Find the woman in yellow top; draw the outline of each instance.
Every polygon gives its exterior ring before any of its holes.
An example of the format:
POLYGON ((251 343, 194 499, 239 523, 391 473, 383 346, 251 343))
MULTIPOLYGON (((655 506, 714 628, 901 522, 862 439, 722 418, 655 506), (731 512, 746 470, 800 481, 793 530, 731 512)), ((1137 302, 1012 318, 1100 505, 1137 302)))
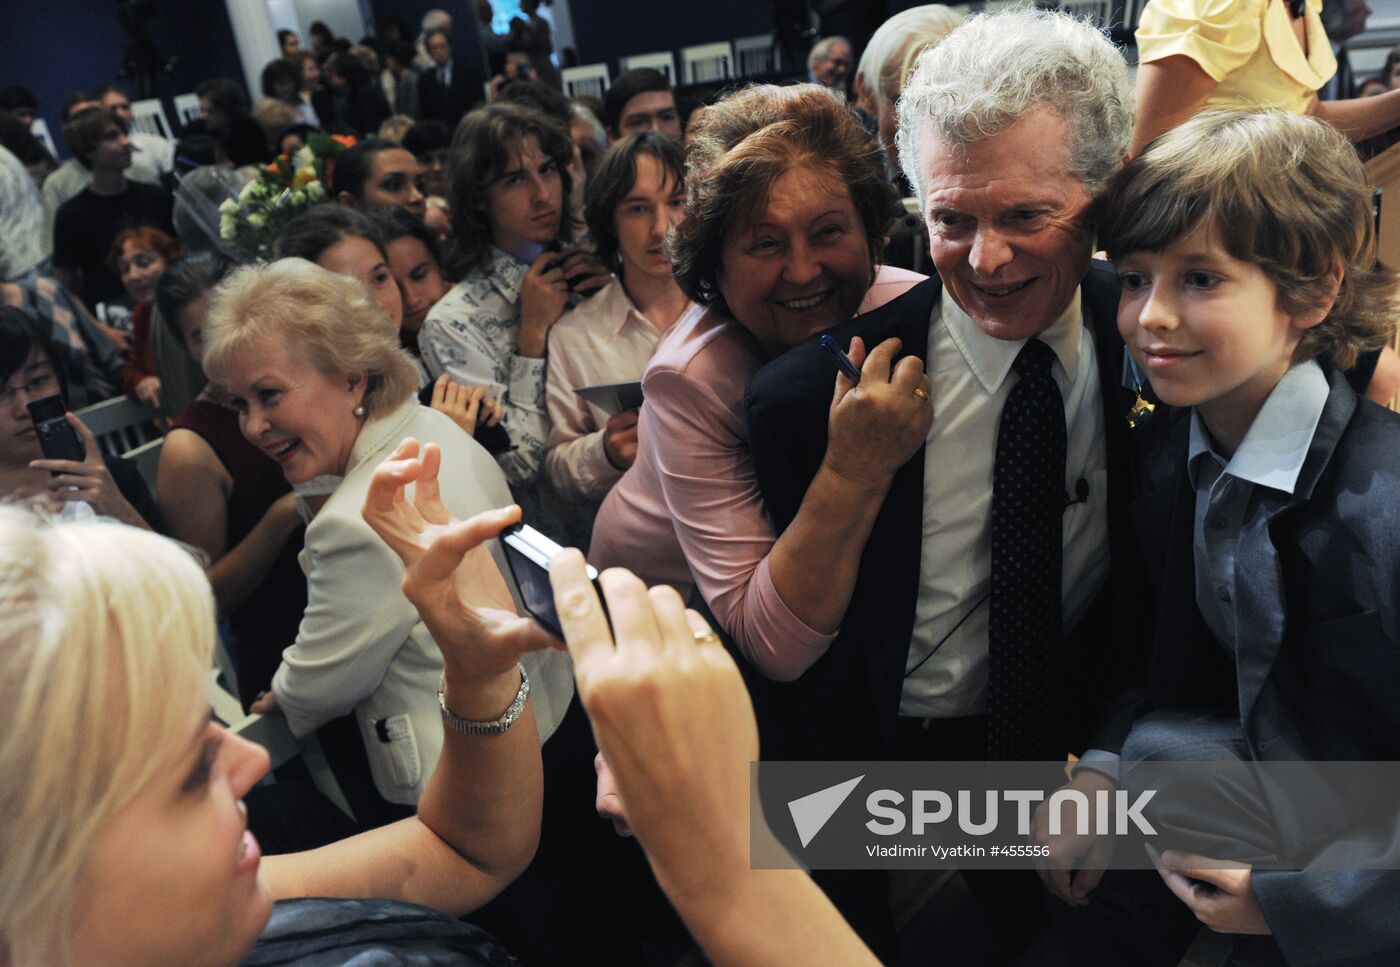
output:
POLYGON ((1400 90, 1368 98, 1320 101, 1315 94, 1338 69, 1321 17, 1322 0, 1151 0, 1144 9, 1136 33, 1139 56, 1136 99, 1137 117, 1130 154, 1137 155, 1151 140, 1207 107, 1257 106, 1313 115, 1333 125, 1355 142, 1400 125, 1400 90))

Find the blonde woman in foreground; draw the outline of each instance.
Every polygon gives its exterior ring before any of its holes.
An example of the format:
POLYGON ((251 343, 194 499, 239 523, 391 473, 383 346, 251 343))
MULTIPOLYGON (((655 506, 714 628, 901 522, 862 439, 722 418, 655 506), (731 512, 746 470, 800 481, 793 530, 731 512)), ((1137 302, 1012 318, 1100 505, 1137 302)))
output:
MULTIPOLYGON (((487 935, 454 919, 492 898, 528 864, 537 840, 541 794, 539 743, 517 662, 526 651, 557 644, 532 621, 518 617, 485 543, 519 518, 516 507, 455 521, 437 498, 438 448, 407 441, 375 473, 364 516, 405 562, 404 589, 443 652, 446 706, 456 717, 498 727, 484 736, 448 729, 442 756, 414 817, 315 851, 261 859, 240 797, 267 772, 266 753, 209 721, 203 687, 215 636, 213 597, 200 565, 171 541, 111 522, 50 523, 17 508, 0 508, 0 696, 6 719, 0 737, 0 771, 17 780, 0 787, 0 965, 231 965, 328 953, 305 948, 310 924, 347 960, 364 951, 436 945, 466 963, 486 963, 501 954, 487 935)), ((874 963, 804 873, 748 869, 747 768, 758 752, 752 712, 735 665, 670 588, 647 590, 625 570, 603 575, 617 645, 576 551, 558 556, 552 578, 585 705, 632 810, 629 818, 663 885, 703 947, 717 964, 874 963)))

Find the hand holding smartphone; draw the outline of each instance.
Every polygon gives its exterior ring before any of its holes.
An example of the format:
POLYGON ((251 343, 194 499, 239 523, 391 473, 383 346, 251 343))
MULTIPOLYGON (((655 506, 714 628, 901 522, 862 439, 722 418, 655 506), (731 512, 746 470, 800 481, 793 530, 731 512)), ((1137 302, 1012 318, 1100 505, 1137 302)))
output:
MULTIPOLYGON (((27 408, 34 423, 41 449, 46 458, 82 462, 86 457, 86 450, 76 431, 66 420, 66 406, 58 394, 29 402, 27 408)), ((51 475, 58 476, 58 471, 51 471, 51 475)))
MULTIPOLYGON (((548 631, 562 640, 564 636, 554 601, 554 594, 549 575, 550 561, 562 548, 559 544, 529 525, 521 523, 502 534, 500 538, 508 564, 518 587, 525 610, 548 631)), ((604 600, 596 569, 587 564, 587 576, 598 592, 600 602, 604 600)))

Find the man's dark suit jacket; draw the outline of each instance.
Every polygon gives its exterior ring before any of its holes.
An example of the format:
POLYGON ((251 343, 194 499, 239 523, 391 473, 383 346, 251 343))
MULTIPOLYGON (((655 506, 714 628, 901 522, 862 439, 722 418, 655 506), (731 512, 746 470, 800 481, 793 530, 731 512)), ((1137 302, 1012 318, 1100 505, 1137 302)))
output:
POLYGON ((362 138, 375 137, 382 123, 392 112, 376 80, 357 90, 338 95, 329 88, 320 89, 312 96, 312 103, 323 128, 329 129, 333 125, 342 125, 351 128, 362 138))
POLYGON ((436 67, 425 69, 419 73, 419 120, 431 119, 440 121, 448 125, 449 129, 454 129, 461 117, 483 99, 483 80, 480 72, 454 59, 450 85, 446 88, 439 82, 436 67))
MULTIPOLYGON (((897 472, 863 552, 854 592, 839 634, 825 655, 794 683, 768 681, 741 660, 758 713, 765 759, 850 759, 891 758, 920 582, 925 453, 923 448, 897 472)), ((1128 607, 1133 555, 1126 515, 1130 485, 1129 437, 1125 416, 1135 397, 1121 388, 1122 342, 1116 331, 1118 280, 1107 263, 1094 262, 1082 286, 1083 304, 1092 322, 1103 401, 1108 465, 1108 505, 1111 564, 1109 582, 1065 646, 1056 681, 1044 683, 1057 696, 1056 745, 1067 753, 1084 751, 1105 700, 1138 676, 1139 651, 1113 633, 1128 607)), ((778 533, 790 525, 825 454, 834 368, 815 338, 797 346, 761 369, 749 383, 745 405, 759 488, 778 533)), ((941 295, 941 281, 933 277, 881 308, 830 330, 843 346, 856 334, 871 348, 893 335, 902 339, 902 355, 925 356, 931 314, 941 295)), ((949 452, 940 459, 956 460, 961 455, 949 452)))
MULTIPOLYGON (((1238 545, 1237 579, 1250 587, 1240 600, 1238 658, 1212 638, 1195 602, 1194 495, 1186 469, 1190 414, 1181 410, 1155 429, 1165 440, 1148 461, 1144 493, 1129 510, 1158 603, 1146 693, 1135 713, 1180 708, 1238 712, 1245 743, 1256 760, 1400 760, 1400 449, 1400 416, 1358 398, 1341 373, 1329 371, 1330 392, 1293 495, 1258 487, 1238 545)), ((1253 884, 1288 963, 1400 963, 1400 872, 1321 872, 1257 871, 1253 884)))

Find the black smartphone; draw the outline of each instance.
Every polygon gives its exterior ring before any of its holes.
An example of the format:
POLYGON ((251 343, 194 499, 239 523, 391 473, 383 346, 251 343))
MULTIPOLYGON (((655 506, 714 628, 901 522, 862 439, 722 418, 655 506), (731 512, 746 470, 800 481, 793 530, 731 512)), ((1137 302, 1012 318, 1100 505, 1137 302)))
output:
MULTIPOLYGON (((564 244, 562 240, 556 237, 546 245, 545 251, 553 253, 558 253, 562 252, 564 248, 564 244)), ((544 270, 546 273, 562 266, 564 259, 551 260, 547 263, 544 270)))
MULTIPOLYGON (((545 628, 560 639, 564 638, 555 606, 549 575, 549 564, 552 557, 562 549, 560 545, 542 533, 526 524, 517 524, 501 536, 506 558, 518 588, 526 611, 545 628)), ((596 569, 588 565, 585 572, 597 591, 606 617, 607 611, 596 569)))
POLYGON ((29 402, 27 408, 35 427, 40 445, 46 458, 68 460, 80 462, 86 457, 85 447, 73 427, 65 421, 66 407, 59 394, 29 402))
MULTIPOLYGON (((567 251, 569 255, 575 254, 576 249, 572 250, 564 244, 562 240, 556 238, 546 247, 546 251, 563 253, 567 251)), ((582 282, 592 278, 590 274, 584 273, 570 278, 566 278, 566 285, 572 292, 582 282)), ((563 265, 567 258, 555 259, 546 264, 545 271, 551 271, 563 265)))

